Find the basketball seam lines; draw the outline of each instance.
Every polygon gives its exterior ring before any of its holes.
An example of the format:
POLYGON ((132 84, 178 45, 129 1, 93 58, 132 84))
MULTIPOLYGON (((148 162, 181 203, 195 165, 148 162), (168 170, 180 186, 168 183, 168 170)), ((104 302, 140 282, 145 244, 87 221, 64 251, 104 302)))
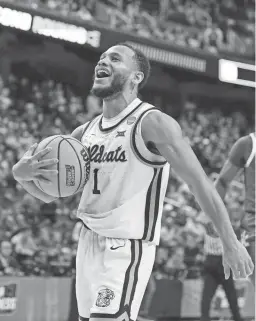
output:
MULTIPOLYGON (((44 148, 44 149, 53 141, 59 137, 59 134, 58 136, 53 138, 53 139, 48 142, 44 148)), ((42 187, 39 181, 38 180, 38 185, 39 185, 42 191, 46 193, 44 189, 42 187)), ((33 156, 37 148, 36 148, 33 153, 32 156, 33 156)))
POLYGON ((57 164, 58 168, 58 189, 59 197, 61 197, 60 188, 60 175, 59 171, 60 161, 59 154, 60 156, 60 147, 61 143, 66 139, 64 137, 60 135, 60 137, 64 138, 59 142, 58 149, 57 157, 59 161, 57 164))
MULTIPOLYGON (((82 171, 82 167, 80 159, 78 154, 77 153, 75 149, 72 145, 72 144, 67 140, 71 138, 65 138, 65 139, 70 145, 73 149, 77 157, 80 167, 80 181, 77 189, 76 190, 72 195, 74 195, 79 189, 81 185, 82 179, 82 173, 83 175, 82 171)), ((73 140, 77 142, 75 139, 71 139, 73 140)))

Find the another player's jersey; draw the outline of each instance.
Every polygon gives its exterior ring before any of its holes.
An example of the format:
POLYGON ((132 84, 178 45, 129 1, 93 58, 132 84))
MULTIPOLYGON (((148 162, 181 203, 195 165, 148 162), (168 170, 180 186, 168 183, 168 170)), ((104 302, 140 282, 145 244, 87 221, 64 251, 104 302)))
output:
POLYGON ((89 180, 85 186, 78 209, 78 216, 87 226, 98 234, 108 237, 116 238, 141 239, 159 244, 160 228, 163 205, 169 174, 169 165, 163 157, 150 151, 145 144, 141 132, 141 122, 146 115, 151 112, 161 112, 155 107, 136 98, 129 106, 113 119, 107 120, 100 115, 84 126, 84 132, 81 141, 89 150, 91 161, 91 171, 89 180))
POLYGON ((245 170, 244 168, 245 174, 245 183, 246 195, 245 206, 246 212, 255 213, 255 165, 256 145, 256 139, 255 134, 250 134, 251 142, 250 146, 252 146, 251 151, 245 165, 245 170))
POLYGON ((231 152, 229 156, 230 161, 236 166, 240 168, 244 171, 245 179, 245 190, 246 194, 245 203, 245 211, 251 213, 255 213, 255 166, 256 144, 256 139, 255 134, 250 134, 250 135, 243 137, 237 141, 233 148, 232 148, 231 152))

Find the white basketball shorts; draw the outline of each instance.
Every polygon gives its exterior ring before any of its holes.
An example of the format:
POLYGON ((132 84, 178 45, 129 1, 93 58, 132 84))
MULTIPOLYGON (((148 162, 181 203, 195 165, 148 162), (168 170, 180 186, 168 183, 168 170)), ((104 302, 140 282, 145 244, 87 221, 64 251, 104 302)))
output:
POLYGON ((155 258, 156 245, 140 240, 132 240, 112 238, 107 238, 99 235, 83 226, 81 230, 80 236, 78 244, 76 266, 76 291, 79 315, 81 321, 87 318, 98 318, 124 320, 136 320, 140 306, 153 266, 155 258))

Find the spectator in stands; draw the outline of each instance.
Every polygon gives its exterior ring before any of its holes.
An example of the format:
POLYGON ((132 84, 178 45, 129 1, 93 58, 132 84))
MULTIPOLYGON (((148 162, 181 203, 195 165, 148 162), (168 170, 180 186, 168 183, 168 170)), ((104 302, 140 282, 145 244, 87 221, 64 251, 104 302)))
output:
POLYGON ((48 256, 47 252, 43 251, 44 250, 40 250, 36 252, 34 256, 34 262, 33 275, 40 276, 50 276, 51 274, 49 263, 48 256))
POLYGON ((155 276, 157 279, 161 279, 166 277, 165 268, 164 268, 168 258, 169 254, 169 252, 167 248, 161 246, 157 248, 155 261, 154 268, 156 272, 155 276))
POLYGON ((13 237, 12 241, 15 246, 15 251, 17 254, 20 262, 23 258, 28 258, 26 257, 32 258, 38 249, 34 235, 33 230, 29 228, 29 229, 26 230, 21 232, 15 236, 13 237))
POLYGON ((75 272, 71 269, 73 263, 73 259, 72 250, 68 248, 63 248, 56 259, 51 261, 50 262, 52 272, 54 276, 68 276, 73 275, 71 274, 75 272))
POLYGON ((175 248, 174 251, 166 263, 165 267, 165 271, 169 279, 177 279, 181 280, 185 279, 187 272, 186 267, 184 263, 184 248, 181 246, 179 246, 175 248))
POLYGON ((216 54, 221 50, 236 54, 242 54, 251 58, 255 55, 253 46, 255 37, 254 27, 255 5, 252 1, 247 1, 246 5, 242 2, 230 0, 218 2, 210 0, 208 1, 200 0, 192 1, 164 0, 146 1, 142 0, 130 1, 107 1, 103 0, 97 1, 93 0, 87 1, 79 0, 75 1, 65 0, 21 0, 36 9, 43 8, 56 12, 56 14, 65 15, 81 20, 94 21, 98 21, 120 31, 134 33, 142 37, 160 39, 168 43, 173 42, 183 46, 187 44, 197 50, 204 49, 202 50, 216 54), (172 39, 172 34, 175 34, 176 41, 172 39), (202 39, 202 45, 200 49, 197 43, 201 44, 202 39), (228 27, 225 21, 230 21, 231 19, 232 23, 228 22, 228 27))
POLYGON ((216 54, 218 53, 218 49, 221 49, 223 44, 223 33, 219 27, 218 28, 217 24, 211 24, 213 25, 208 25, 208 26, 204 33, 203 38, 203 48, 210 52, 216 54))
POLYGON ((0 275, 17 275, 20 268, 20 266, 17 260, 13 255, 13 250, 11 242, 5 240, 1 242, 0 247, 0 275))

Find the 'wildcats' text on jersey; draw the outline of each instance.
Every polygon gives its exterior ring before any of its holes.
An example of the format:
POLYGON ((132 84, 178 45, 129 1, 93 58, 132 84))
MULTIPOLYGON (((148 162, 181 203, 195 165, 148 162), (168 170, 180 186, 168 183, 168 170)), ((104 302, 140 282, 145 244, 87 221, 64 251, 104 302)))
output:
POLYGON ((160 227, 162 210, 169 174, 169 165, 163 157, 152 152, 146 147, 141 134, 141 122, 146 115, 151 112, 161 112, 155 107, 136 98, 129 106, 113 119, 107 120, 101 115, 84 125, 84 131, 81 141, 88 148, 91 162, 91 170, 90 177, 84 188, 78 210, 78 217, 91 229, 100 235, 115 238, 140 239, 158 244, 160 235, 160 227))

